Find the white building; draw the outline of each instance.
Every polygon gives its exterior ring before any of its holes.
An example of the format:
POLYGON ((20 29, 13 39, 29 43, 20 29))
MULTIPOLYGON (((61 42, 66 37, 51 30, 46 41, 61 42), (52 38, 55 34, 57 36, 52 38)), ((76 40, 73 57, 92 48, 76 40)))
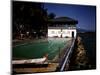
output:
POLYGON ((77 21, 67 17, 58 17, 60 18, 56 18, 49 21, 48 32, 48 37, 75 37, 77 33, 76 29, 76 25, 78 22, 77 21))
POLYGON ((66 28, 62 27, 64 28, 61 27, 48 27, 48 37, 73 37, 71 36, 75 37, 76 35, 76 28, 70 28, 72 29, 69 28, 64 27, 66 28))

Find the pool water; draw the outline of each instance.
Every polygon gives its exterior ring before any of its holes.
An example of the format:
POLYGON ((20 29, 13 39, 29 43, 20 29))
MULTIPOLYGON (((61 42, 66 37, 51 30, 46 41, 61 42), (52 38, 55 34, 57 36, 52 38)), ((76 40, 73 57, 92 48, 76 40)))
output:
POLYGON ((28 58, 32 59, 37 58, 41 58, 46 54, 48 54, 48 59, 50 60, 54 58, 58 53, 59 55, 59 50, 61 50, 66 46, 67 46, 69 40, 71 40, 71 38, 48 38, 47 41, 40 41, 27 44, 23 45, 16 46, 11 49, 13 49, 12 53, 13 51, 13 58, 28 58))

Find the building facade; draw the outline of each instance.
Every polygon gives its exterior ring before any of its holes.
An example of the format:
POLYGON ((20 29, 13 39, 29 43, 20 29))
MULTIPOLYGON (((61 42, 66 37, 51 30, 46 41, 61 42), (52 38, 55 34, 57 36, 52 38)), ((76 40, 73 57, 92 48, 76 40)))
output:
POLYGON ((49 24, 48 27, 48 37, 62 37, 60 38, 69 37, 76 37, 77 32, 76 27, 76 25, 78 22, 70 18, 66 17, 60 17, 49 21, 50 26, 49 24))
POLYGON ((63 27, 48 27, 48 37, 75 37, 77 32, 76 33, 76 28, 75 27, 73 28, 67 27, 69 28, 63 27))

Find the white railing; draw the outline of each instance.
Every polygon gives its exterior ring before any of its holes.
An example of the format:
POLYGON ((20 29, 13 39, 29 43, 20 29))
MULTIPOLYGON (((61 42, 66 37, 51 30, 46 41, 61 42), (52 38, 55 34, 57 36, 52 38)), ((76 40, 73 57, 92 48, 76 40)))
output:
POLYGON ((60 71, 64 71, 65 65, 70 63, 67 61, 69 61, 69 57, 73 49, 76 37, 73 39, 73 40, 72 44, 68 51, 68 54, 66 51, 65 56, 66 54, 65 59, 60 69, 60 71))

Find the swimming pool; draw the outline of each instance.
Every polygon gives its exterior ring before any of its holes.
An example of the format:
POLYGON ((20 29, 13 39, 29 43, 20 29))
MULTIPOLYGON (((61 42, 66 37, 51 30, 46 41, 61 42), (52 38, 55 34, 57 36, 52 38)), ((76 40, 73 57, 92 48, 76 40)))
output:
POLYGON ((13 58, 24 58, 29 59, 27 58, 32 59, 37 58, 41 58, 46 54, 48 54, 48 59, 51 60, 58 54, 59 54, 59 50, 63 50, 64 47, 67 46, 68 42, 72 39, 70 38, 49 38, 45 41, 41 41, 43 40, 39 41, 35 42, 37 41, 30 43, 28 43, 24 45, 19 45, 12 48, 13 52, 12 50, 13 56, 13 58))

